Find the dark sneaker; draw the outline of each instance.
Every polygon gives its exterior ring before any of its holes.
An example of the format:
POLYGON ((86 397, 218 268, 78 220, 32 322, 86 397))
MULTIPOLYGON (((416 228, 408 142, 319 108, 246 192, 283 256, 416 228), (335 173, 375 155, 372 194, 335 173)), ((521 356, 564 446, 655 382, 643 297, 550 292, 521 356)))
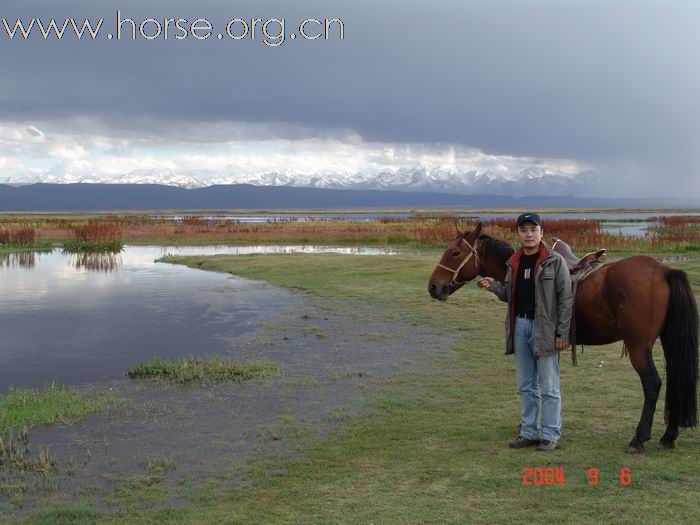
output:
POLYGON ((537 450, 542 451, 554 451, 557 447, 558 449, 559 445, 558 441, 552 441, 544 439, 539 443, 537 450))
POLYGON ((509 448, 522 448, 539 445, 540 441, 539 439, 529 439, 519 434, 518 437, 514 439, 509 442, 509 448))

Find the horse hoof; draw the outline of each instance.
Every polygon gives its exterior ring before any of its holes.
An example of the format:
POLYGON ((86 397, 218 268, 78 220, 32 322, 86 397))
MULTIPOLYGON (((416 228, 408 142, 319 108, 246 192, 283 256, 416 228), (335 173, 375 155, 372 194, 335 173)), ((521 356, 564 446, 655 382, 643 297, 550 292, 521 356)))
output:
POLYGON ((661 447, 667 449, 671 449, 675 448, 675 440, 667 441, 662 438, 661 440, 660 438, 660 443, 661 447))
POLYGON ((640 454, 642 453, 644 449, 643 445, 637 445, 629 444, 627 448, 626 447, 626 452, 632 454, 640 454))

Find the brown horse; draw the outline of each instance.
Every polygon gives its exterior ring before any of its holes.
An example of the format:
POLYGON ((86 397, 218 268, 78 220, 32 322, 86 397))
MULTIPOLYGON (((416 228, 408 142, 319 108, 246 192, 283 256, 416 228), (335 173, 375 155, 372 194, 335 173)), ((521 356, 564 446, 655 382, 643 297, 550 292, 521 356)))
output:
MULTIPOLYGON (((644 404, 635 435, 627 447, 628 452, 637 453, 643 450, 643 444, 650 439, 652 422, 661 385, 661 380, 652 358, 652 346, 660 336, 666 362, 666 389, 665 412, 666 430, 660 441, 664 448, 673 448, 681 427, 695 427, 697 423, 698 349, 698 313, 696 301, 685 272, 671 268, 648 256, 634 256, 604 265, 579 284, 575 301, 576 343, 587 345, 603 345, 622 340, 632 363, 641 380, 644 396, 644 404)), ((506 262, 515 251, 508 243, 481 233, 481 223, 473 231, 460 233, 448 247, 430 277, 428 291, 433 298, 443 300, 477 276, 489 276, 503 282, 507 271, 506 262)))

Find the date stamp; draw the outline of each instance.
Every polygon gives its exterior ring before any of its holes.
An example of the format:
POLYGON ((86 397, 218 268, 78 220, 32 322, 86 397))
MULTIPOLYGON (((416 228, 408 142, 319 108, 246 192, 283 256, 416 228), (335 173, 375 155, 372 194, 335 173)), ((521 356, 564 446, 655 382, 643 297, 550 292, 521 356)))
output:
MULTIPOLYGON (((567 481, 566 475, 564 467, 543 467, 527 466, 522 468, 521 473, 521 484, 525 486, 544 486, 565 485, 567 481)), ((630 467, 623 467, 613 473, 621 486, 628 486, 632 485, 632 473, 630 467)), ((589 486, 598 486, 601 482, 601 469, 598 467, 591 467, 586 470, 586 480, 589 486)), ((611 470, 603 473, 610 476, 611 470)))

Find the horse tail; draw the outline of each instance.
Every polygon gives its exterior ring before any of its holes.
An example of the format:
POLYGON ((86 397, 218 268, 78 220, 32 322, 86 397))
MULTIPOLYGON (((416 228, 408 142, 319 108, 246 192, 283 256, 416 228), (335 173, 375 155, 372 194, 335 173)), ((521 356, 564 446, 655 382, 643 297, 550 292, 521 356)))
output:
POLYGON ((669 426, 692 427, 697 425, 698 348, 698 337, 699 321, 697 304, 685 271, 672 269, 667 273, 666 278, 670 288, 670 295, 664 328, 660 336, 666 361, 666 387, 665 420, 669 426))

